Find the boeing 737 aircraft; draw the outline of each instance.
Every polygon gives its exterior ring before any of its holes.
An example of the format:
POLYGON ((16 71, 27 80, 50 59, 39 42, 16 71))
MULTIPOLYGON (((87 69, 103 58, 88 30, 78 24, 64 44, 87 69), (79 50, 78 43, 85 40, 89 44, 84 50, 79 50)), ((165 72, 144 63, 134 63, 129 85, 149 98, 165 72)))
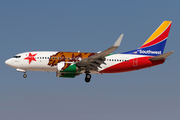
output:
POLYGON ((163 53, 164 49, 168 36, 172 22, 170 21, 164 21, 147 40, 142 46, 137 49, 126 52, 119 54, 112 54, 113 51, 118 48, 120 44, 123 37, 122 33, 113 46, 101 52, 96 53, 78 52, 69 52, 47 51, 41 51, 27 52, 18 54, 11 58, 5 61, 6 64, 14 68, 18 71, 24 73, 23 78, 27 78, 26 71, 55 71, 57 77, 73 78, 78 75, 85 73, 85 82, 89 82, 91 78, 91 74, 96 73, 96 74, 111 73, 115 73, 126 72, 146 68, 164 63, 165 59, 175 51, 172 51, 167 53, 163 53))

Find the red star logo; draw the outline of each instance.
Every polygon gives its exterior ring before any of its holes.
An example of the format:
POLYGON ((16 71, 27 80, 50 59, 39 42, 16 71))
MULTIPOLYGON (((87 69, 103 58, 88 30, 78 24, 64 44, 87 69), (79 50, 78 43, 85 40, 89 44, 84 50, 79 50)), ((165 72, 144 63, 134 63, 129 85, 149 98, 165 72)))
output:
POLYGON ((31 62, 32 61, 36 61, 36 59, 34 58, 37 54, 38 53, 31 55, 33 54, 29 53, 29 56, 23 59, 28 60, 29 60, 29 65, 31 62))

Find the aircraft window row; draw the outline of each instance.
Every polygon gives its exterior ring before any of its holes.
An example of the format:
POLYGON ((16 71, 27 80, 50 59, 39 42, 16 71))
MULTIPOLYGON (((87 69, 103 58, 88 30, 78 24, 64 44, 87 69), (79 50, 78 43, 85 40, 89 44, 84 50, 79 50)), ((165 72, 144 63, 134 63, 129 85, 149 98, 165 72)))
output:
MULTIPOLYGON (((35 59, 65 59, 61 57, 60 57, 35 57, 35 59)), ((64 58, 67 60, 67 59, 70 60, 78 60, 78 58, 64 58)))
POLYGON ((72 60, 78 60, 78 58, 70 58, 58 57, 52 57, 49 59, 59 59, 72 60))
POLYGON ((22 56, 15 56, 12 58, 20 58, 22 56))
POLYGON ((35 59, 49 59, 51 57, 35 57, 35 59))
MULTIPOLYGON (((34 59, 64 59, 64 58, 60 57, 37 57, 34 59)), ((124 62, 129 62, 129 60, 119 59, 106 59, 106 61, 111 61, 122 62, 126 61, 124 62)), ((65 60, 69 59, 67 60, 78 60, 78 58, 65 58, 66 59, 65 60)), ((19 58, 21 56, 16 56, 16 58, 19 58)), ((15 56, 14 55, 14 57, 15 57, 15 56)))
POLYGON ((112 61, 123 62, 126 61, 124 62, 129 62, 129 60, 119 59, 107 59, 107 61, 112 61))

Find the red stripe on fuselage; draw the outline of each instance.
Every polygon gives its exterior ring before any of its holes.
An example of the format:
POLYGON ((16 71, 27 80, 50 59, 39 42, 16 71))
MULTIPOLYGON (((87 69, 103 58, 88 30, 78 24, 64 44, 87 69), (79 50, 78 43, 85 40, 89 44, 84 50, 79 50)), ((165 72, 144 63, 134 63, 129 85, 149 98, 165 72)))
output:
POLYGON ((154 61, 150 61, 149 58, 153 58, 149 56, 147 57, 147 56, 145 57, 135 58, 128 61, 119 63, 105 69, 99 72, 102 73, 115 73, 124 72, 136 70, 145 68, 153 66, 160 64, 161 64, 165 61, 164 60, 154 61))

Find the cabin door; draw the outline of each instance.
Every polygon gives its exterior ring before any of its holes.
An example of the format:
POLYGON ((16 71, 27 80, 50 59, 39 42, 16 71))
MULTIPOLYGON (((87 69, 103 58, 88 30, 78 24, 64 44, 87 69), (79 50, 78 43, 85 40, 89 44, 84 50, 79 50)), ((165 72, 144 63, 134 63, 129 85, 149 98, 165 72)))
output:
POLYGON ((138 63, 138 58, 134 58, 133 61, 133 66, 136 67, 137 67, 138 63))

